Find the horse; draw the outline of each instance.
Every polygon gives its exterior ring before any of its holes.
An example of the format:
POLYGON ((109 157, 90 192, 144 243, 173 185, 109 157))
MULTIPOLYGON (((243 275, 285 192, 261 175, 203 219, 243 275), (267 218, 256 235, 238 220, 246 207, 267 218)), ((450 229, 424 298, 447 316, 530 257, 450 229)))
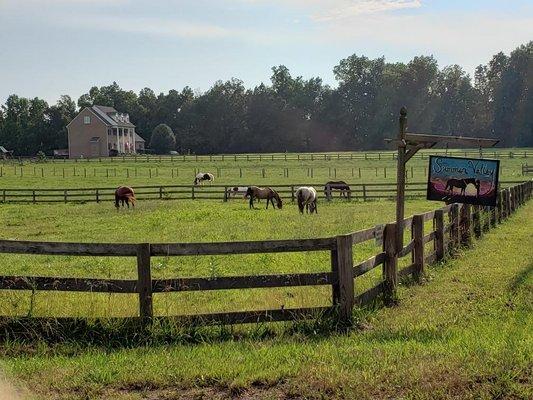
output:
POLYGON ((238 187, 236 186, 227 190, 227 196, 230 197, 234 197, 238 194, 240 194, 245 195, 247 191, 248 187, 238 187))
POLYGON ((115 194, 115 206, 118 210, 120 206, 119 203, 120 201, 123 207, 125 203, 129 209, 129 203, 131 202, 133 208, 135 205, 136 200, 135 195, 133 189, 130 187, 125 186, 121 186, 116 189, 115 194))
POLYGON ((316 190, 312 187, 299 187, 296 192, 296 196, 299 210, 302 215, 305 207, 307 213, 313 213, 313 212, 317 213, 317 194, 316 190))
POLYGON ((327 182, 324 188, 324 194, 327 199, 330 199, 332 196, 332 190, 339 190, 340 192, 340 197, 349 198, 351 197, 351 190, 349 186, 346 182, 342 181, 330 181, 328 182, 327 182))
POLYGON ((196 176, 194 180, 194 184, 195 186, 200 184, 200 183, 204 181, 208 181, 213 182, 214 180, 214 175, 210 173, 207 173, 199 172, 196 176))
POLYGON ((471 178, 459 179, 452 178, 447 181, 445 188, 445 191, 449 191, 453 195, 454 188, 460 188, 460 195, 465 195, 466 188, 469 184, 473 184, 476 188, 477 194, 476 192, 476 197, 480 196, 479 195, 480 187, 481 184, 479 179, 471 178))
POLYGON ((282 207, 282 200, 276 191, 269 187, 265 188, 261 188, 256 186, 248 187, 244 198, 250 197, 249 208, 255 208, 253 204, 253 199, 267 199, 266 209, 268 209, 269 202, 271 202, 273 207, 276 208, 276 205, 273 203, 276 198, 277 206, 280 210, 282 207))

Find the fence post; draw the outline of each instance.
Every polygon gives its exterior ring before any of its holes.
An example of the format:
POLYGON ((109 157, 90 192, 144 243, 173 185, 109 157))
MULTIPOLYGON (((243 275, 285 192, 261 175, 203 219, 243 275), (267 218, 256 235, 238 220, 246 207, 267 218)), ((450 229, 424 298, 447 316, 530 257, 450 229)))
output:
POLYGON ((461 237, 460 243, 464 246, 471 246, 471 204, 463 204, 460 215, 461 237))
POLYGON ((228 188, 226 185, 224 188, 224 192, 223 201, 226 202, 228 201, 228 188))
POLYGON ((67 203, 67 190, 64 190, 64 202, 67 203))
POLYGON ((137 245, 137 267, 138 273, 137 288, 139 295, 139 314, 142 320, 148 322, 153 316, 152 293, 152 286, 150 264, 150 253, 151 251, 149 242, 137 245))
POLYGON ((367 200, 366 189, 366 185, 364 184, 362 185, 363 197, 363 201, 366 202, 367 200))
POLYGON ((474 234, 476 238, 477 239, 481 238, 482 234, 481 219, 480 210, 480 206, 477 205, 473 207, 473 216, 472 214, 473 220, 473 228, 474 234))
POLYGON ((441 209, 435 211, 434 217, 435 235, 435 239, 434 244, 435 242, 436 260, 438 261, 443 259, 445 255, 444 236, 444 211, 441 209))
POLYGON ((384 300, 386 305, 393 305, 396 301, 396 292, 398 271, 397 260, 396 245, 395 241, 396 225, 395 223, 388 223, 385 227, 383 235, 383 250, 385 253, 385 261, 383 265, 384 291, 384 300))
POLYGON ((192 199, 194 200, 195 198, 195 188, 193 185, 191 188, 192 199))
POLYGON ((481 214, 484 219, 482 226, 483 230, 483 232, 488 232, 490 229, 492 216, 493 214, 493 207, 487 208, 488 207, 483 207, 482 212, 482 214, 481 214))
POLYGON ((510 214, 510 196, 509 189, 505 189, 503 193, 504 193, 504 198, 505 202, 504 204, 505 214, 504 212, 505 218, 508 218, 510 214))
POLYGON ((294 186, 291 186, 291 202, 294 202, 295 200, 295 193, 294 186))
POLYGON ((424 273, 425 266, 424 257, 424 219, 423 215, 418 214, 413 216, 412 223, 412 235, 414 244, 413 247, 413 261, 415 265, 415 269, 413 273, 414 278, 419 282, 424 273))
POLYGON ((159 199, 162 199, 163 195, 163 188, 161 185, 159 188, 159 199))
POLYGON ((354 302, 353 258, 352 253, 352 239, 351 235, 336 236, 336 248, 331 251, 331 261, 333 277, 332 293, 333 295, 333 304, 338 306, 339 317, 341 324, 346 326, 350 324, 354 302))

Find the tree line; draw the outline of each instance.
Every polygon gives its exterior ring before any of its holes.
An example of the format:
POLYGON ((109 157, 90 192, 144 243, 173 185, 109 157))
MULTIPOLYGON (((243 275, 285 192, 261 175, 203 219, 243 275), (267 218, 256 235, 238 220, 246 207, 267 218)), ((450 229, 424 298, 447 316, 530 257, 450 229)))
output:
POLYGON ((417 132, 501 138, 501 146, 533 146, 533 41, 518 47, 508 55, 501 52, 493 56, 488 64, 478 66, 472 78, 457 64, 440 69, 434 56, 417 56, 407 63, 388 63, 383 57, 372 59, 354 54, 340 61, 333 71, 338 87, 327 86, 319 77, 307 79, 293 76, 285 66, 272 67, 271 83, 246 89, 241 80, 218 81, 205 93, 195 93, 190 87, 158 94, 148 87, 137 93, 123 89, 115 82, 108 86, 93 87, 75 102, 65 94, 54 106, 39 98, 28 99, 11 94, 0 109, 0 144, 18 155, 35 155, 39 150, 49 154, 54 149, 67 148, 67 125, 81 108, 95 104, 115 107, 119 111, 128 113, 138 132, 149 144, 153 130, 160 124, 168 125, 176 137, 168 143, 179 152, 212 153, 359 150, 384 148, 384 138, 396 135, 399 108, 406 106, 408 110, 408 131, 417 132))

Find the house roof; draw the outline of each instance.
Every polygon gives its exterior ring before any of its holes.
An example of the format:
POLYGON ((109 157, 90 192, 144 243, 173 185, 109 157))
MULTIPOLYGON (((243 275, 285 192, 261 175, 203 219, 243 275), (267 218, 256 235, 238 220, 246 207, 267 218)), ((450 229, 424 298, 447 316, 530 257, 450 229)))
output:
POLYGON ((135 142, 145 142, 145 141, 141 136, 136 133, 135 134, 135 142))
POLYGON ((106 106, 94 105, 89 108, 105 123, 109 126, 133 127, 136 126, 130 122, 124 122, 117 119, 113 118, 112 114, 118 114, 118 112, 115 108, 106 106))

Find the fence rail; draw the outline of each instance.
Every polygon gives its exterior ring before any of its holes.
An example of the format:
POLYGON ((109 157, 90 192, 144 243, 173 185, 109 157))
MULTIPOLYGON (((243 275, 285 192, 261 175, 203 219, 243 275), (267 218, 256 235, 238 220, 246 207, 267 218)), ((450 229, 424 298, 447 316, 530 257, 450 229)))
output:
POLYGON ((354 306, 366 305, 382 295, 385 302, 394 302, 399 278, 410 275, 419 280, 424 274, 426 265, 442 259, 459 246, 472 244, 472 236, 480 238, 485 232, 510 215, 522 204, 530 198, 533 192, 533 180, 505 189, 498 193, 497 205, 481 213, 481 208, 468 205, 453 204, 404 219, 404 226, 411 231, 411 240, 396 254, 395 235, 395 224, 391 223, 340 236, 312 239, 210 243, 161 243, 149 244, 69 243, 0 240, 0 253, 84 256, 114 256, 137 257, 137 280, 95 279, 23 276, 0 276, 0 290, 34 290, 86 292, 131 293, 139 294, 139 319, 147 324, 153 319, 152 294, 170 292, 327 285, 332 287, 331 305, 324 307, 247 311, 194 315, 179 315, 172 318, 180 318, 192 323, 242 323, 290 320, 326 314, 330 314, 338 318, 340 323, 349 324, 354 306), (151 256, 198 256, 279 252, 303 252, 307 251, 330 251, 331 269, 323 272, 273 275, 233 276, 228 277, 151 279, 151 256), (355 265, 353 261, 354 246, 382 236, 382 251, 355 265), (354 280, 381 265, 383 279, 373 287, 361 293, 355 293, 354 280), (397 259, 411 255, 412 263, 399 271, 397 259), (425 221, 434 223, 430 232, 425 232, 425 221), (427 243, 433 243, 433 247, 427 252, 427 243))
MULTIPOLYGON (((200 162, 253 161, 316 161, 323 160, 327 161, 338 160, 395 160, 397 153, 393 151, 370 151, 365 152, 321 153, 261 153, 239 154, 193 155, 122 155, 114 157, 101 157, 77 159, 57 158, 50 158, 45 161, 55 163, 78 162, 174 162, 200 162)), ((497 149, 485 150, 473 149, 460 151, 456 150, 433 149, 430 154, 454 156, 475 157, 480 156, 498 158, 528 158, 533 157, 533 150, 525 148, 512 150, 506 149, 497 149)), ((3 163, 41 162, 34 157, 18 157, 13 159, 4 160, 3 163)), ((429 159, 429 154, 421 151, 412 158, 429 159)))
MULTIPOLYGON (((113 201, 116 188, 102 187, 98 188, 49 188, 45 189, 33 188, 0 188, 0 203, 23 203, 94 202, 113 201)), ((243 194, 234 195, 232 191, 233 185, 206 185, 202 186, 180 185, 159 185, 155 186, 138 186, 134 188, 138 200, 210 200, 229 201, 242 198, 243 194)), ((349 183, 350 191, 344 193, 346 200, 359 200, 363 201, 396 198, 396 183, 349 183)), ((324 184, 308 183, 301 184, 279 185, 269 185, 284 199, 294 201, 297 188, 301 186, 315 186, 318 190, 319 198, 328 200, 340 196, 340 191, 331 190, 331 195, 324 191, 324 184)), ((406 185, 406 197, 422 197, 426 195, 427 182, 411 182, 406 185)), ((523 181, 501 181, 500 185, 507 186, 517 184, 523 181)), ((242 188, 250 185, 237 185, 242 188)))

